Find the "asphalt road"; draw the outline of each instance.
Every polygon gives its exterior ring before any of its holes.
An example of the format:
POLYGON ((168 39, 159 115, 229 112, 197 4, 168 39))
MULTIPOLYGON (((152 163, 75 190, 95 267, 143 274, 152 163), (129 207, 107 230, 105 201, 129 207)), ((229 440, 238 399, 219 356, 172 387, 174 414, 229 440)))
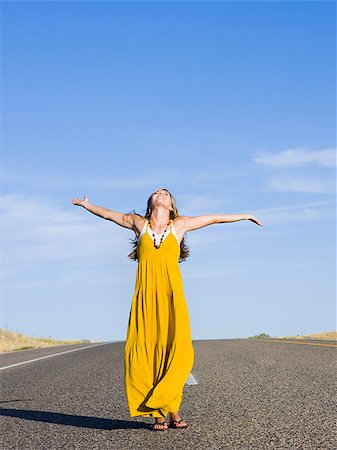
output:
POLYGON ((150 431, 149 426, 154 420, 150 418, 130 418, 124 390, 123 365, 124 342, 107 343, 103 345, 85 344, 23 351, 0 355, 1 398, 0 411, 0 450, 50 449, 113 450, 144 449, 148 450, 167 449, 200 450, 223 449, 240 450, 301 449, 337 450, 336 418, 337 414, 336 385, 337 352, 336 344, 316 345, 245 339, 227 340, 194 341, 195 357, 193 373, 199 385, 185 385, 183 402, 180 412, 189 425, 185 430, 150 431), (8 368, 4 367, 37 358, 82 347, 81 351, 76 351, 8 368))

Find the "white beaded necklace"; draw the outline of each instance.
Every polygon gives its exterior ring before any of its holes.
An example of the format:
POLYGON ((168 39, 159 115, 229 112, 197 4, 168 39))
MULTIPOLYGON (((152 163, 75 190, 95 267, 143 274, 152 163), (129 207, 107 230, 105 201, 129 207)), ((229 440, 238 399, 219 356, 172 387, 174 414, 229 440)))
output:
POLYGON ((167 231, 170 224, 170 219, 168 222, 166 228, 162 234, 160 238, 160 241, 158 245, 157 244, 156 237, 159 238, 160 234, 159 234, 155 232, 154 231, 151 226, 150 219, 149 222, 149 226, 151 230, 153 238, 154 246, 157 249, 159 249, 162 242, 164 238, 164 236, 166 232, 167 231))

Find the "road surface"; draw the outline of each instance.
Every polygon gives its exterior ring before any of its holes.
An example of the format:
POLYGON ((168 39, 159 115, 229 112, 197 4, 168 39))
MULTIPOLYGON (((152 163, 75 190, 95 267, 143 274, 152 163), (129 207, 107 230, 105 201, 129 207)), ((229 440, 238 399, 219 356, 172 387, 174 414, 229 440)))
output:
POLYGON ((124 342, 98 344, 84 344, 14 352, 0 355, 1 398, 0 437, 0 450, 48 449, 115 450, 143 449, 150 450, 168 449, 195 450, 229 449, 234 450, 265 450, 274 449, 337 450, 336 421, 337 408, 336 393, 336 376, 337 360, 336 343, 324 343, 317 345, 249 339, 194 341, 195 361, 192 373, 199 384, 185 386, 181 414, 189 426, 184 430, 150 431, 149 426, 154 420, 150 418, 130 418, 124 390, 123 361, 124 342), (61 354, 51 357, 39 359, 57 353, 61 354))

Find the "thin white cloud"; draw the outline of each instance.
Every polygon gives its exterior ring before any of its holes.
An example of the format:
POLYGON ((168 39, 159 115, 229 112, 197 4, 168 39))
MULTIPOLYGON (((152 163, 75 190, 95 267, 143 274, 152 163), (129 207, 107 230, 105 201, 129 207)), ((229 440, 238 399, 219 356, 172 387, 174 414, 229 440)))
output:
POLYGON ((330 179, 323 179, 311 177, 301 176, 294 177, 288 176, 275 176, 268 180, 266 184, 266 189, 269 190, 283 192, 297 192, 317 194, 332 194, 336 192, 336 188, 335 181, 330 179))
POLYGON ((328 200, 317 202, 308 202, 295 205, 289 205, 257 209, 251 212, 256 218, 262 221, 264 227, 257 230, 257 225, 251 222, 243 221, 207 227, 196 233, 193 231, 187 234, 187 242, 193 247, 205 246, 218 244, 224 241, 237 239, 248 238, 256 236, 256 230, 266 236, 270 231, 270 226, 287 224, 301 222, 311 222, 325 220, 335 220, 336 205, 334 200, 328 200))
POLYGON ((265 213, 263 217, 265 221, 269 225, 275 225, 288 224, 296 222, 306 222, 306 223, 320 220, 333 219, 334 217, 333 211, 329 211, 311 208, 303 208, 296 211, 280 211, 272 213, 265 213))
POLYGON ((65 261, 78 260, 79 262, 90 261, 94 258, 107 258, 113 262, 114 257, 118 258, 124 255, 132 247, 128 245, 128 237, 133 238, 133 233, 129 230, 123 229, 112 222, 92 216, 80 207, 70 204, 68 209, 58 204, 52 199, 45 197, 37 197, 21 194, 8 194, 0 196, 0 211, 2 226, 2 246, 7 266, 14 263, 13 270, 16 263, 20 265, 27 263, 38 263, 44 261, 65 261))
POLYGON ((268 225, 277 225, 288 224, 296 222, 305 222, 323 220, 335 220, 335 203, 334 199, 329 201, 312 202, 296 205, 290 205, 260 209, 255 211, 255 215, 268 225))
MULTIPOLYGON (((4 260, 6 266, 2 274, 3 279, 19 283, 29 283, 27 273, 38 273, 47 268, 57 266, 58 279, 66 283, 81 279, 84 273, 90 273, 95 270, 99 275, 96 282, 100 284, 109 282, 109 270, 113 270, 114 274, 135 270, 136 265, 126 258, 131 249, 129 238, 133 238, 133 233, 111 222, 100 219, 77 206, 69 205, 69 209, 47 197, 37 197, 21 194, 8 194, 0 196, 0 211, 2 226, 2 245, 4 260), (124 269, 120 272, 121 265, 124 269)), ((251 222, 244 221, 207 227, 200 231, 187 233, 187 241, 192 250, 211 245, 221 245, 224 241, 254 237, 257 233, 261 233, 261 237, 272 230, 268 226, 301 221, 329 220, 334 218, 333 201, 325 201, 282 207, 272 207, 251 212, 266 225, 264 229, 251 222)), ((188 212, 199 211, 204 204, 208 206, 212 200, 215 208, 218 200, 207 196, 192 196, 185 205, 188 212)), ((39 281, 30 280, 35 283, 44 283, 41 277, 39 281)), ((117 280, 112 272, 110 278, 117 280)))
POLYGON ((287 149, 277 153, 264 152, 256 153, 253 158, 253 161, 258 164, 275 167, 296 167, 314 163, 326 167, 336 167, 336 149, 330 148, 314 151, 303 148, 297 149, 287 149))

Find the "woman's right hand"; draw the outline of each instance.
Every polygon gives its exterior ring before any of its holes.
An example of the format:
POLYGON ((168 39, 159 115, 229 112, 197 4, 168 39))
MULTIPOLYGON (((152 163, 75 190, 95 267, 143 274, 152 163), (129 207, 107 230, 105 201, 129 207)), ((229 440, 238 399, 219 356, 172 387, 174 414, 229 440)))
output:
POLYGON ((72 202, 74 205, 78 205, 84 207, 87 203, 88 205, 88 197, 85 195, 83 199, 83 200, 78 199, 80 198, 74 198, 73 197, 72 202))

